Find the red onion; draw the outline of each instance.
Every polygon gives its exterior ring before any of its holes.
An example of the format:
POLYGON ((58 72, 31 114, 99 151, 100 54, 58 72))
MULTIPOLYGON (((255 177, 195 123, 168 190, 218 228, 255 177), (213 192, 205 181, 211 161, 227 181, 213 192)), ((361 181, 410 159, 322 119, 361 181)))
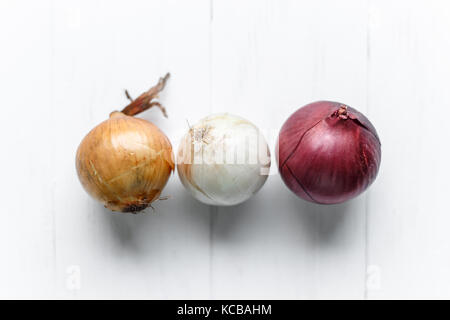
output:
POLYGON ((320 101, 303 106, 288 118, 280 132, 276 150, 279 170, 285 184, 298 196, 311 202, 323 204, 331 204, 340 203, 355 197, 367 189, 377 176, 381 158, 381 144, 375 128, 363 114, 352 108, 338 102, 320 101))

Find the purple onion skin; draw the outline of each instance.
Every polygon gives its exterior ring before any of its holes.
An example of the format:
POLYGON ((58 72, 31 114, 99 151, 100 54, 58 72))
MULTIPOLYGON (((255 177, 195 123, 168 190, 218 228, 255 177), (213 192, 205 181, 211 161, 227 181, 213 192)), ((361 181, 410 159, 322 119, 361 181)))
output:
POLYGON ((308 201, 321 204, 332 204, 341 203, 357 196, 367 189, 375 179, 379 169, 381 158, 381 144, 377 133, 373 125, 363 114, 352 108, 338 102, 320 101, 304 106, 291 115, 284 124, 280 132, 276 150, 279 171, 285 184, 298 196, 308 201))

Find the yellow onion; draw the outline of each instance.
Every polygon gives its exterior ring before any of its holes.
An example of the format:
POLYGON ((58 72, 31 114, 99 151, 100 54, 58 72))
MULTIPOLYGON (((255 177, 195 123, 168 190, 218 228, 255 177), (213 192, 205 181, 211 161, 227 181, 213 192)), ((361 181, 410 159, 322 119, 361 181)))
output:
POLYGON ((130 212, 136 212, 147 208, 153 201, 158 200, 163 189, 174 168, 174 161, 171 143, 162 131, 156 126, 150 122, 133 116, 153 106, 159 107, 166 117, 165 109, 159 102, 153 101, 164 87, 169 73, 157 83, 158 84, 133 101, 121 111, 112 112, 109 119, 101 123, 89 132, 79 145, 76 156, 76 167, 79 179, 87 193, 113 211, 130 212))

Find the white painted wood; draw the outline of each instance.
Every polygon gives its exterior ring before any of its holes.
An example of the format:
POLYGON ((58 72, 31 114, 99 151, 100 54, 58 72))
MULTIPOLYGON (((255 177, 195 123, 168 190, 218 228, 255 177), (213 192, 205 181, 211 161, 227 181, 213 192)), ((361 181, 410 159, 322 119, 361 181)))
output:
POLYGON ((446 1, 372 1, 370 5, 369 92, 369 115, 378 129, 382 142, 382 164, 378 179, 371 191, 369 206, 369 248, 369 265, 373 266, 373 276, 378 279, 368 293, 370 298, 450 298, 450 218, 447 202, 449 195, 450 164, 448 118, 450 94, 447 81, 450 74, 450 40, 447 33, 450 21, 450 4, 446 1))
MULTIPOLYGON (((286 118, 304 104, 319 100, 335 100, 345 102, 364 111, 366 102, 366 45, 367 7, 363 1, 321 1, 317 2, 283 1, 237 1, 215 1, 213 9, 212 57, 213 112, 227 111, 238 114, 255 122, 268 137, 273 152, 278 132, 286 118)), ((222 298, 364 298, 365 243, 365 198, 361 197, 347 204, 332 206, 317 206, 296 198, 283 184, 276 170, 276 162, 273 156, 273 172, 265 186, 254 198, 237 207, 219 208, 213 219, 213 267, 213 297, 222 298)))
POLYGON ((276 0, 112 1, 89 0, 43 1, 0 1, 0 76, 3 148, 1 163, 5 169, 0 185, 3 203, 0 227, 0 298, 441 298, 450 298, 450 240, 448 211, 444 202, 448 194, 449 133, 446 127, 450 42, 445 32, 450 26, 450 5, 444 1, 325 0, 317 1, 276 0), (127 103, 122 90, 127 88, 134 97, 152 85, 168 70, 173 74, 160 99, 168 108, 169 119, 164 119, 158 110, 151 110, 141 116, 156 123, 171 139, 175 150, 188 125, 211 113, 228 111, 242 116, 260 126, 273 150, 280 126, 293 111, 307 103, 322 99, 342 101, 367 114, 380 133, 383 154, 380 175, 370 191, 347 204, 321 207, 296 198, 283 184, 275 169, 261 191, 248 202, 232 208, 207 207, 188 196, 175 173, 163 193, 172 199, 155 204, 155 212, 138 215, 112 214, 86 195, 76 176, 74 161, 76 147, 89 130, 127 103))
POLYGON ((74 159, 75 150, 84 135, 94 126, 108 117, 109 113, 127 104, 123 91, 126 87, 132 95, 136 96, 156 83, 157 79, 168 71, 172 72, 172 76, 161 99, 168 108, 169 119, 164 119, 159 110, 151 110, 141 116, 158 125, 176 145, 182 131, 187 129, 186 118, 202 115, 201 105, 209 104, 209 5, 201 1, 188 2, 168 1, 76 1, 55 3, 55 104, 62 107, 56 111, 58 119, 67 119, 69 123, 59 123, 59 131, 64 132, 57 140, 57 190, 55 195, 58 275, 59 294, 65 297, 152 298, 178 298, 187 297, 206 298, 209 294, 209 220, 208 209, 190 198, 179 183, 177 176, 173 176, 163 193, 172 199, 154 204, 155 212, 148 208, 142 216, 112 214, 90 199, 82 189, 75 176, 74 159), (65 283, 73 276, 66 270, 71 266, 80 267, 82 280, 80 290, 68 290, 65 283))

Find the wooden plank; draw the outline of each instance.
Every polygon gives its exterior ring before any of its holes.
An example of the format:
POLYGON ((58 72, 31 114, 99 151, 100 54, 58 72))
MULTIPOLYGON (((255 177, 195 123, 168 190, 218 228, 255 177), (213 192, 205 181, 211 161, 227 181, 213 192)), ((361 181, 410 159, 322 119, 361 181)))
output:
POLYGON ((52 295, 54 284, 54 227, 53 223, 54 209, 54 185, 52 179, 54 150, 53 146, 55 122, 53 115, 51 65, 52 48, 51 29, 51 10, 50 1, 1 1, 0 6, 0 39, 2 46, 0 53, 0 86, 3 92, 1 104, 2 118, 0 133, 2 137, 2 151, 1 164, 3 169, 0 190, 2 197, 2 214, 0 226, 0 250, 3 262, 0 267, 0 298, 33 298, 38 292, 42 298, 52 295))
POLYGON ((368 297, 373 298, 450 298, 450 245, 448 228, 450 218, 446 203, 449 192, 447 184, 450 177, 448 143, 450 136, 447 122, 450 93, 448 89, 448 76, 450 72, 450 40, 446 32, 449 28, 450 8, 447 1, 370 1, 369 115, 378 129, 382 142, 382 164, 378 179, 372 189, 369 204, 368 261, 372 271, 369 278, 368 297))
POLYGON ((4 138, 1 162, 5 169, 0 191, 3 196, 0 251, 5 262, 0 267, 0 297, 7 298, 438 298, 450 297, 448 211, 445 204, 450 176, 448 142, 450 136, 446 127, 450 42, 445 31, 449 28, 450 6, 444 1, 331 0, 311 1, 282 0, 236 1, 109 1, 105 0, 33 1, 1 1, 0 6, 0 86, 4 92, 1 109, 4 120, 0 132, 4 138), (251 200, 237 207, 215 208, 202 205, 190 197, 174 175, 163 193, 172 199, 155 204, 155 211, 136 216, 112 214, 90 199, 76 179, 74 159, 77 146, 85 134, 114 111, 127 103, 122 90, 128 88, 134 97, 145 90, 168 70, 173 74, 161 99, 169 111, 168 121, 155 109, 141 116, 156 123, 169 137, 176 148, 189 123, 193 123, 212 112, 229 112, 243 116, 258 125, 268 139, 272 152, 280 126, 294 110, 307 103, 324 99, 345 102, 366 114, 377 128, 382 141, 382 164, 378 179, 367 193, 349 203, 335 206, 317 206, 296 198, 282 183, 273 157, 272 174, 261 191, 251 200))
MULTIPOLYGON (((301 106, 317 100, 333 100, 346 103, 362 111, 366 112, 366 64, 367 4, 361 1, 215 1, 213 9, 212 58, 213 111, 236 113, 252 121, 261 128, 270 142, 272 150, 279 130, 288 116, 301 106)), ((295 197, 283 184, 275 169, 263 189, 249 201, 236 207, 220 208, 213 215, 212 285, 214 298, 363 298, 365 285, 365 195, 344 205, 322 206, 310 204, 295 197)))
POLYGON ((110 112, 127 104, 123 91, 126 87, 134 97, 154 84, 159 77, 170 71, 172 76, 160 99, 168 109, 169 119, 164 119, 159 110, 152 110, 142 114, 142 118, 152 121, 167 133, 176 148, 178 141, 187 129, 186 120, 200 115, 209 104, 209 3, 202 1, 162 1, 55 1, 55 51, 54 55, 55 85, 55 114, 59 135, 56 142, 56 194, 55 198, 57 249, 58 295, 63 297, 104 298, 206 298, 209 294, 209 220, 208 209, 195 201, 185 192, 176 175, 172 176, 163 194, 172 196, 169 201, 155 203, 155 212, 148 208, 146 214, 130 215, 112 214, 90 198, 82 189, 76 176, 74 160, 76 148, 85 134, 96 125, 107 118, 110 112))

